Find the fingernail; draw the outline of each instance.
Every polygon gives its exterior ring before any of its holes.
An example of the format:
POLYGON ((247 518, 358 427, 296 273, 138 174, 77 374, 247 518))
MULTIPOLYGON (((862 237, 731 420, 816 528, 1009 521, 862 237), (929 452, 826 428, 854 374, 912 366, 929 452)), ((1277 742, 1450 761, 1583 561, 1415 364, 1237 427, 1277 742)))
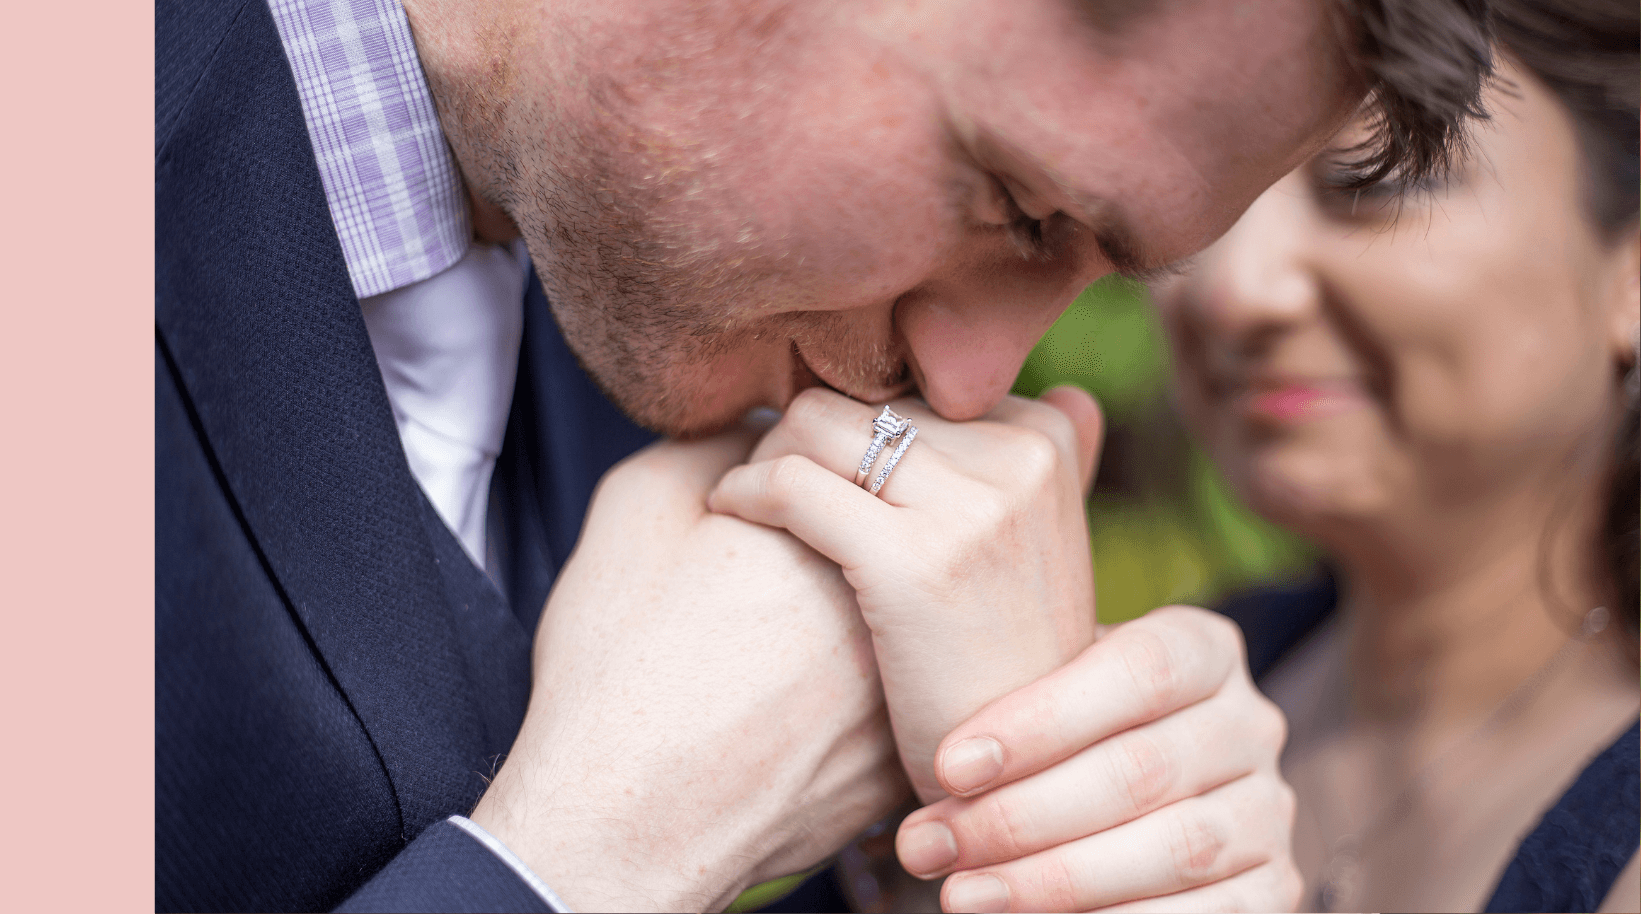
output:
POLYGON ((1001 746, 991 738, 979 737, 963 740, 946 750, 941 759, 943 775, 947 785, 960 794, 966 794, 986 786, 1001 774, 1003 766, 1001 746))
POLYGON ((1007 911, 1010 894, 1007 887, 998 877, 987 874, 954 877, 948 880, 945 887, 945 909, 954 912, 975 912, 979 914, 989 914, 1007 911))
POLYGON ((953 834, 944 823, 936 820, 917 824, 907 829, 898 836, 897 851, 902 864, 908 872, 920 877, 930 877, 950 867, 957 859, 958 851, 953 834))

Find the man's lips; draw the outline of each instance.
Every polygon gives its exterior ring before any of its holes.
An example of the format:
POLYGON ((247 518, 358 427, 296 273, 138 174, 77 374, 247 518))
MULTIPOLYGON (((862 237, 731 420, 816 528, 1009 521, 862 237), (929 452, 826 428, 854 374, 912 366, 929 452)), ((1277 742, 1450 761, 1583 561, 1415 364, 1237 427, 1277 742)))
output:
POLYGON ((882 402, 904 394, 915 386, 902 381, 898 384, 891 383, 878 390, 854 391, 847 389, 824 376, 809 364, 797 342, 793 341, 791 349, 792 357, 791 389, 787 398, 787 403, 798 393, 807 388, 819 386, 862 402, 882 402))

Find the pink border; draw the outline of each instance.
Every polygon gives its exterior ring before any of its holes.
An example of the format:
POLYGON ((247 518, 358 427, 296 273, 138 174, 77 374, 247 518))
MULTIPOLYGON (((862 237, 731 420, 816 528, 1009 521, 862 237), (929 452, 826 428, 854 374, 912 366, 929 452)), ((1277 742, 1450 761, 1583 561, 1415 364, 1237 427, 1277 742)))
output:
POLYGON ((153 910, 153 433, 151 392, 153 256, 152 139, 153 11, 144 3, 93 0, 74 4, 13 4, 0 31, 0 85, 6 86, 6 138, 0 156, 8 180, 0 223, 4 328, 0 372, 7 433, 0 441, 0 478, 8 481, 0 545, 5 575, 6 634, 0 668, 9 803, 4 833, 8 909, 153 910))

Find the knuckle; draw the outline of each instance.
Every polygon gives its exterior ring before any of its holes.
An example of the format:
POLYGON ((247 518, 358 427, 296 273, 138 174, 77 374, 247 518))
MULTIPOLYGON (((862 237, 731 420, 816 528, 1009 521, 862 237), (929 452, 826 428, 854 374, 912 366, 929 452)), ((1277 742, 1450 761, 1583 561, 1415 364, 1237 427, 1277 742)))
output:
POLYGON ((1178 774, 1177 767, 1170 753, 1153 737, 1140 733, 1132 733, 1118 741, 1117 780, 1133 810, 1139 815, 1161 804, 1171 789, 1178 774))
POLYGON ((1233 885, 1216 894, 1206 909, 1217 914, 1232 914, 1236 912, 1263 910, 1265 906, 1254 902, 1242 887, 1233 885))
POLYGON ((973 834, 978 843, 977 851, 986 861, 1003 861, 1012 860, 1028 855, 1036 849, 1032 837, 1034 830, 1030 815, 1017 804, 995 795, 988 795, 975 806, 975 815, 970 821, 985 823, 973 834))
POLYGON ((1002 873, 995 873, 1011 886, 1011 908, 1015 910, 1050 911, 1064 911, 1083 910, 1085 906, 1081 902, 1083 880, 1078 866, 1063 847, 1021 861, 1006 868, 1007 876, 1002 873))
POLYGON ((831 411, 833 393, 821 387, 810 387, 798 392, 789 403, 783 417, 794 425, 806 426, 819 421, 824 421, 831 411))
POLYGON ((1276 894, 1279 904, 1279 910, 1298 910, 1303 901, 1305 885, 1303 877, 1294 862, 1286 861, 1278 870, 1276 877, 1276 894))
POLYGON ((1278 854, 1286 857, 1289 840, 1296 817, 1297 809, 1297 796, 1295 790, 1284 780, 1278 777, 1273 779, 1276 785, 1275 805, 1277 812, 1276 822, 1279 826, 1278 854))
POLYGON ((1179 605, 1169 607, 1168 619, 1188 632, 1191 642, 1206 656, 1222 662, 1225 657, 1235 661, 1227 666, 1226 673, 1227 678, 1240 674, 1242 679, 1247 679, 1245 641, 1239 625, 1221 613, 1194 606, 1179 605))
POLYGON ((976 544, 992 542, 1003 530, 1016 520, 1014 507, 1007 495, 999 489, 989 485, 961 486, 957 503, 963 505, 963 516, 969 521, 967 539, 976 544))
POLYGON ((1246 644, 1242 629, 1238 624, 1220 613, 1199 609, 1207 623, 1207 629, 1218 645, 1233 653, 1238 659, 1238 665, 1241 669, 1246 670, 1246 644))
POLYGON ((1174 709, 1177 695, 1181 688, 1181 675, 1169 643, 1155 632, 1148 629, 1131 627, 1123 644, 1121 658, 1132 683, 1136 700, 1147 719, 1153 719, 1174 709))
POLYGON ((1060 409, 1037 400, 1026 400, 1026 413, 1032 425, 1037 428, 1066 453, 1074 452, 1077 440, 1076 435, 1076 428, 1069 416, 1060 409))
POLYGON ((1192 883, 1200 883, 1212 879, 1216 873, 1217 865, 1226 847, 1225 831, 1217 821, 1199 811, 1182 812, 1172 817, 1168 837, 1170 858, 1181 877, 1192 883))
POLYGON ((1237 784, 1235 799, 1230 801, 1228 814, 1236 821, 1248 823, 1257 827, 1244 830, 1250 849, 1256 850, 1262 860, 1282 860, 1291 854, 1291 834, 1296 811, 1296 798, 1293 789, 1277 774, 1271 772, 1252 775, 1237 784))
POLYGON ((590 506, 596 506, 602 510, 614 509, 618 511, 630 510, 638 505, 640 499, 653 500, 657 494, 670 492, 678 485, 669 471, 663 454, 646 449, 623 459, 611 467, 598 482, 590 499, 590 506))
POLYGON ((1239 625, 1221 613, 1197 606, 1182 604, 1175 604, 1157 609, 1154 613, 1199 640, 1206 640, 1211 648, 1217 651, 1241 651, 1243 647, 1243 637, 1239 625))
POLYGON ((1082 909, 1079 903, 1079 873, 1067 854, 1048 854, 1038 869, 1036 881, 1041 909, 1065 911, 1082 909))
POLYGON ((1190 628, 1205 620, 1224 619, 1220 614, 1195 606, 1187 604, 1170 604, 1158 608, 1150 614, 1160 619, 1166 619, 1172 624, 1190 628))
POLYGON ((1055 480, 1060 468, 1060 449, 1048 434, 1033 428, 1011 426, 1007 446, 1014 472, 1014 478, 1033 489, 1042 488, 1055 480))
POLYGON ((802 488, 807 478, 807 462, 804 458, 794 455, 785 455, 771 460, 767 473, 765 489, 765 495, 775 502, 783 502, 791 497, 802 488))
POLYGON ((612 487, 623 486, 633 482, 641 482, 660 471, 657 451, 645 449, 625 457, 613 465, 605 474, 604 481, 612 487))
POLYGON ((1279 756, 1286 745, 1289 733, 1289 725, 1285 714, 1278 705, 1261 694, 1256 692, 1258 697, 1261 731, 1265 737, 1265 742, 1274 749, 1274 755, 1279 756))
POLYGON ((1069 415, 1061 409, 1043 404, 1037 401, 1031 401, 1033 406, 1037 408, 1037 413, 1042 416, 1047 431, 1051 436, 1067 444, 1075 442, 1076 428, 1069 415))

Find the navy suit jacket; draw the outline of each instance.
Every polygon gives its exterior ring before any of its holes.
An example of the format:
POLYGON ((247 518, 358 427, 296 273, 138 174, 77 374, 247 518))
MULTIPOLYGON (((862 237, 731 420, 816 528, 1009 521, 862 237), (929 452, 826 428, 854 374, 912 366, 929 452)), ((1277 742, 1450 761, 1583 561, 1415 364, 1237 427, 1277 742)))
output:
POLYGON ((650 439, 610 405, 578 367, 557 333, 538 282, 530 282, 517 391, 492 489, 491 535, 503 557, 496 584, 474 566, 424 498, 408 467, 329 213, 288 62, 264 0, 161 0, 156 10, 156 566, 156 908, 163 910, 319 910, 339 906, 401 910, 545 909, 509 868, 445 818, 469 812, 517 732, 529 694, 531 634, 552 581, 574 542, 594 484, 609 466, 650 439))

